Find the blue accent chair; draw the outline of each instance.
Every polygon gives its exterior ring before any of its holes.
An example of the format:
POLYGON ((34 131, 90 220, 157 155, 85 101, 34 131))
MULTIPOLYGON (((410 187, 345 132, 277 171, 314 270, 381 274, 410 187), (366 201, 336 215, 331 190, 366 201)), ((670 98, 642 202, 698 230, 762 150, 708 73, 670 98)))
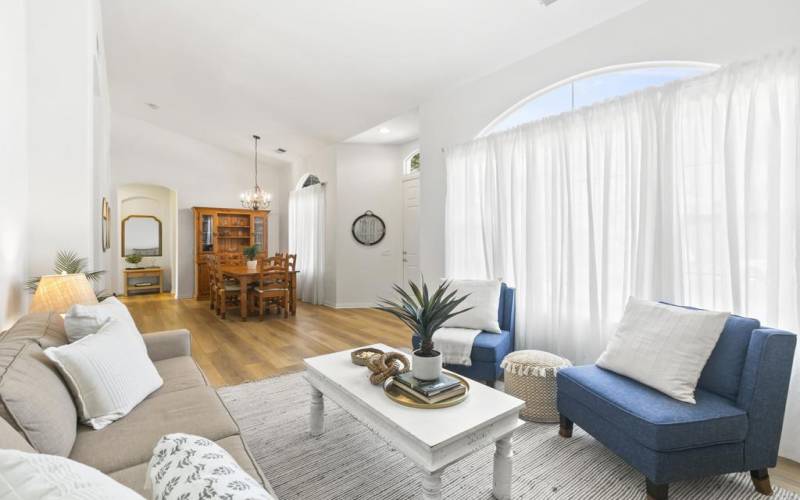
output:
MULTIPOLYGON (((493 387, 495 380, 499 380, 504 370, 499 366, 507 354, 514 351, 515 333, 515 289, 508 287, 504 282, 501 287, 498 316, 501 333, 481 332, 475 339, 471 353, 472 365, 468 367, 460 365, 445 365, 445 368, 475 380, 483 381, 493 387)), ((415 334, 412 338, 413 349, 418 349, 421 343, 421 338, 415 334)))
POLYGON ((796 341, 794 333, 761 327, 759 320, 731 315, 698 381, 695 405, 678 401, 628 378, 592 365, 562 369, 557 376, 557 404, 561 419, 560 436, 571 437, 573 421, 644 475, 648 499, 659 500, 667 499, 669 483, 727 473, 750 471, 755 490, 763 494, 772 494, 767 469, 776 465, 796 341))

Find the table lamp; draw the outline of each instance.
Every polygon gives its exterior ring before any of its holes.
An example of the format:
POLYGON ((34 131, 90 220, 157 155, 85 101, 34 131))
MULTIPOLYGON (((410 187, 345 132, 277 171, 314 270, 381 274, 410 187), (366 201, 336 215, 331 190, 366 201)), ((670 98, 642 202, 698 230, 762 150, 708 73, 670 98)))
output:
POLYGON ((73 304, 82 304, 89 305, 98 303, 93 288, 84 274, 62 274, 60 275, 48 275, 41 277, 31 304, 30 312, 45 312, 50 311, 58 313, 65 313, 73 304))

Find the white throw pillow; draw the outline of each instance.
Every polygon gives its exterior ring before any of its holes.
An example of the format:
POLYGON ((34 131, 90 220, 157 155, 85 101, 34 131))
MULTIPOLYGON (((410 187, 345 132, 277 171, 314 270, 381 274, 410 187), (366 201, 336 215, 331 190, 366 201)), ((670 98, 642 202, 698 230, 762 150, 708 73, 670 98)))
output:
POLYGON ((448 292, 457 291, 456 298, 469 294, 466 300, 457 307, 456 311, 472 307, 472 309, 456 316, 445 322, 442 326, 452 328, 476 329, 493 333, 500 333, 500 327, 498 319, 501 282, 497 280, 451 280, 448 292))
POLYGON ((273 496, 265 490, 261 484, 246 473, 230 455, 227 451, 209 439, 189 434, 176 433, 163 436, 155 446, 148 468, 148 481, 153 493, 153 500, 165 500, 169 498, 188 498, 192 499, 209 498, 217 498, 229 500, 274 500, 273 496))
POLYGON ((603 368, 631 378, 680 401, 695 404, 694 392, 701 373, 722 332, 730 313, 701 310, 695 310, 638 299, 631 297, 616 332, 609 342, 605 351, 597 361, 597 365, 603 368))
POLYGON ((71 500, 145 500, 141 496, 96 469, 64 457, 35 453, 30 453, 14 450, 0 449, 0 499, 71 500))
POLYGON ((134 330, 138 332, 136 325, 126 306, 120 302, 117 298, 112 296, 107 298, 98 304, 92 305, 73 305, 67 312, 64 319, 66 334, 69 342, 74 342, 88 335, 94 334, 98 332, 108 319, 113 318, 132 326, 134 330))
POLYGON ((163 381, 147 354, 146 347, 140 333, 127 324, 115 319, 109 319, 96 334, 89 335, 73 343, 46 349, 44 354, 54 362, 66 380, 77 403, 79 417, 83 423, 97 429, 101 429, 129 413, 138 404, 162 385, 163 381))

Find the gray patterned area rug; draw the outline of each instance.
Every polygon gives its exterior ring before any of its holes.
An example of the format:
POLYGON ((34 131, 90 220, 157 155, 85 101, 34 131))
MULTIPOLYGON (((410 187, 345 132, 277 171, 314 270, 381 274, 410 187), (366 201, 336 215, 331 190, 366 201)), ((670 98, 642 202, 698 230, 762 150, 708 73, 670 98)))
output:
MULTIPOLYGON (((244 438, 260 466, 282 500, 356 500, 387 500, 418 499, 421 495, 421 478, 415 467, 398 452, 329 400, 325 401, 325 433, 314 439, 308 434, 309 389, 300 373, 220 389, 220 395, 241 427, 244 438)), ((527 423, 516 431, 514 439, 513 494, 514 499, 547 499, 640 500, 645 497, 643 477, 599 443, 576 427, 573 439, 559 438, 557 426, 527 423)), ((443 497, 452 500, 491 500, 494 446, 490 446, 447 468, 443 475, 443 497)), ((733 474, 697 481, 676 483, 670 486, 670 499, 741 499, 764 500, 752 487, 748 474, 733 474)), ((800 496, 776 487, 773 499, 800 500, 800 496)))

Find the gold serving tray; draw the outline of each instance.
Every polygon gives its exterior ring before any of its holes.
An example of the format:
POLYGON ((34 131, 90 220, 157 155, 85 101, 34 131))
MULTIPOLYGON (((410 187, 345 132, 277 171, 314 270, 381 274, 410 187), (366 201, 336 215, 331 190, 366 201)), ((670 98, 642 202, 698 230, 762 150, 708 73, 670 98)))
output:
POLYGON ((438 409, 450 407, 457 405, 464 401, 468 397, 470 390, 470 386, 467 380, 459 375, 447 370, 442 371, 457 379, 467 389, 464 394, 436 403, 430 404, 420 401, 393 385, 393 377, 388 379, 383 385, 384 393, 388 398, 401 405, 414 408, 427 409, 438 409))

